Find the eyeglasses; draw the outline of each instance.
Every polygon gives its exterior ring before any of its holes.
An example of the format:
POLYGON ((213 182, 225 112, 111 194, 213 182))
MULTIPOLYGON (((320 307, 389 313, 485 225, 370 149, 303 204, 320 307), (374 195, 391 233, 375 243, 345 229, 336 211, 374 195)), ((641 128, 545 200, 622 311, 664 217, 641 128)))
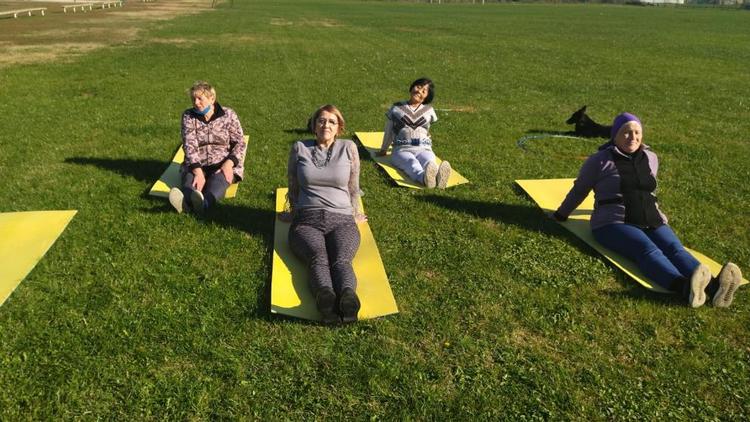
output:
POLYGON ((316 122, 317 125, 321 126, 325 126, 327 122, 329 125, 334 126, 338 125, 338 123, 337 119, 331 119, 319 118, 316 122))

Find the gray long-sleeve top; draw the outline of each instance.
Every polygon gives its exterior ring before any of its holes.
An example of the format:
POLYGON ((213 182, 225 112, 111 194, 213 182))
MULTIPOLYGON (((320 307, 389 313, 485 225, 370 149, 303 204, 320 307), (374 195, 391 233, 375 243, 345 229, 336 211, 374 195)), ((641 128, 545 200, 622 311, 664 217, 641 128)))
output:
POLYGON ((359 183, 360 162, 357 148, 353 141, 345 139, 338 139, 327 149, 320 146, 313 140, 296 141, 291 148, 288 163, 288 177, 289 187, 288 200, 292 212, 303 209, 322 209, 337 213, 355 215, 359 213, 359 198, 360 194, 359 183))
MULTIPOLYGON (((614 160, 614 154, 618 154, 622 157, 628 157, 615 146, 610 144, 588 158, 582 166, 572 188, 556 212, 558 218, 565 219, 574 211, 593 189, 594 193, 594 209, 590 221, 591 230, 610 224, 621 224, 625 222, 626 211, 621 190, 621 178, 614 160)), ((658 171, 658 157, 644 143, 643 150, 648 160, 648 166, 652 175, 655 179, 658 171)), ((659 210, 657 204, 657 212, 663 223, 667 224, 667 217, 659 210)))

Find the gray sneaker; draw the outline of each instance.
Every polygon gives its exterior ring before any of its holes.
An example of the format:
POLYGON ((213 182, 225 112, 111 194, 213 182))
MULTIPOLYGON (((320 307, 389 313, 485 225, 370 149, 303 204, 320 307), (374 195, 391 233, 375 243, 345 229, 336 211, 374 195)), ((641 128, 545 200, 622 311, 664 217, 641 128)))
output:
POLYGON ((727 262, 722 268, 718 277, 719 287, 716 293, 714 294, 712 302, 713 306, 718 307, 725 308, 730 306, 734 298, 734 294, 741 282, 742 276, 740 268, 735 263, 727 262))
POLYGON ((185 200, 183 192, 177 187, 173 187, 169 193, 169 201, 171 205, 175 208, 178 213, 182 213, 185 209, 185 200))
POLYGON ((452 171, 450 163, 447 161, 442 161, 438 169, 436 179, 436 184, 439 189, 445 189, 446 187, 452 171))
POLYGON ((428 188, 436 188, 436 179, 438 172, 438 166, 433 162, 429 162, 425 168, 423 176, 423 184, 428 188))
POLYGON ((705 264, 700 264, 694 271, 690 278, 689 283, 690 281, 689 305, 694 308, 700 307, 705 303, 706 299, 705 289, 711 279, 711 274, 709 269, 705 264))
POLYGON ((205 212, 205 201, 204 196, 201 192, 197 190, 193 190, 190 197, 192 208, 195 213, 202 216, 205 212))

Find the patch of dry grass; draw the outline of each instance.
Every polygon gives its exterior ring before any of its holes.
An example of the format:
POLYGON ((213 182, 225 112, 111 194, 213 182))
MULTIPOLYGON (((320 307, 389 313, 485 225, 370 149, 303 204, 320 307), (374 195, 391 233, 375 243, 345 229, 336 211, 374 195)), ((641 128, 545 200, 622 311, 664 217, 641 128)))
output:
POLYGON ((105 44, 93 43, 59 43, 40 45, 7 45, 7 43, 0 44, 4 52, 0 57, 0 66, 4 66, 16 64, 25 64, 54 61, 68 60, 102 47, 105 44))
MULTIPOLYGON (((209 0, 163 0, 151 3, 131 2, 125 3, 122 8, 97 9, 84 13, 63 13, 60 2, 0 1, 0 10, 13 10, 34 7, 47 7, 48 11, 45 17, 37 16, 22 18, 0 20, 0 45, 3 51, 0 55, 0 67, 22 64, 27 64, 67 60, 106 46, 124 43, 137 39, 139 33, 151 23, 172 19, 179 16, 204 12, 211 10, 209 0)), ((176 43, 194 43, 190 40, 177 40, 169 39, 161 42, 176 43)))

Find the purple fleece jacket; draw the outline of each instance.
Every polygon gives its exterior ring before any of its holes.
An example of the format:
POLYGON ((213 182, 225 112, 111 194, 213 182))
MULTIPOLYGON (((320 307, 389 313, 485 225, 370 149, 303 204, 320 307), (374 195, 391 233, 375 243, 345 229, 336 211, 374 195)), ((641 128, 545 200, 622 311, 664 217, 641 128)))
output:
MULTIPOLYGON (((600 151, 588 157, 582 166, 572 188, 556 212, 558 216, 566 219, 588 195, 590 191, 594 189, 594 210, 590 220, 591 230, 610 224, 623 224, 625 217, 625 207, 623 202, 600 204, 600 202, 622 197, 620 186, 621 184, 620 176, 613 158, 613 154, 625 155, 615 146, 611 144, 605 144, 600 151)), ((649 167, 654 178, 656 178, 658 167, 658 160, 656 155, 644 143, 643 148, 648 159, 649 167)), ((667 224, 667 218, 658 208, 657 203, 657 210, 664 224, 667 224)))

